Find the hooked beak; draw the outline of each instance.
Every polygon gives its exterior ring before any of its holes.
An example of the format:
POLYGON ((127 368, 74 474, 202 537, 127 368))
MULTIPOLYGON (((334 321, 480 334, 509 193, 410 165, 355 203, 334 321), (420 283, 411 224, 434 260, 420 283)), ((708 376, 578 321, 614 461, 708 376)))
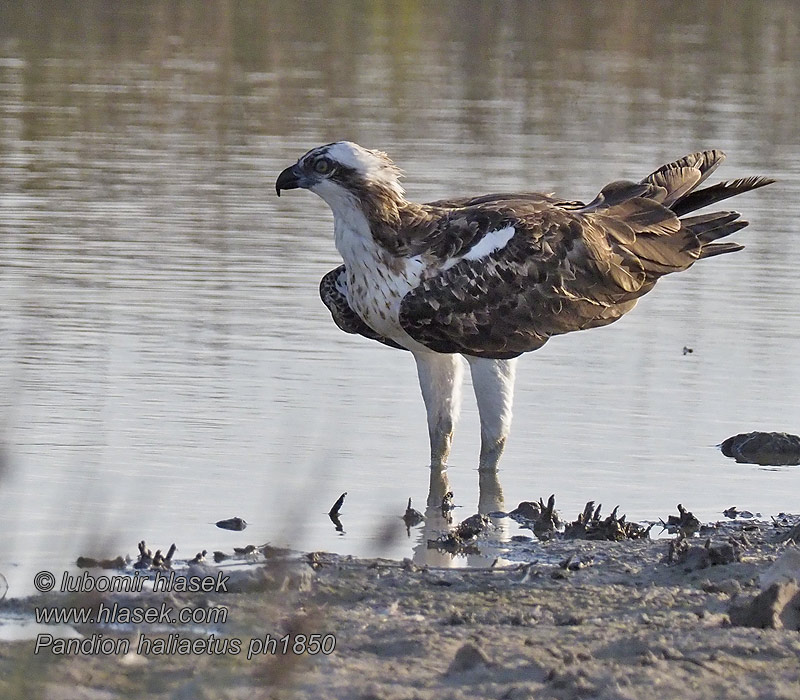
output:
POLYGON ((295 189, 301 187, 300 182, 300 176, 297 171, 297 165, 295 164, 281 172, 276 181, 276 193, 279 198, 282 190, 295 189))

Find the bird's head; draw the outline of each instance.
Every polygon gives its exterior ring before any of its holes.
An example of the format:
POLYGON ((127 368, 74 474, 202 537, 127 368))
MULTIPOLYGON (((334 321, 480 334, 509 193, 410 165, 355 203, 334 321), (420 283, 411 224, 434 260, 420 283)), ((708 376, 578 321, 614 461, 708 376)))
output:
POLYGON ((301 188, 309 189, 328 203, 336 214, 340 205, 358 203, 363 205, 375 205, 377 200, 396 205, 404 200, 404 191, 399 181, 401 172, 384 152, 369 150, 349 141, 340 141, 312 149, 280 174, 276 182, 276 191, 279 197, 282 190, 301 188))

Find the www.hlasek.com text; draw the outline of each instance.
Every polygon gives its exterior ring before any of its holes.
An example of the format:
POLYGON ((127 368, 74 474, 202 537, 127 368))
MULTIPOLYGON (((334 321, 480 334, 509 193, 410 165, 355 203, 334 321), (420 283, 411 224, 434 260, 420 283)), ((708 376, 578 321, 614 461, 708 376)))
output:
POLYGON ((102 624, 106 625, 125 624, 160 624, 164 625, 181 624, 224 624, 227 620, 228 608, 224 606, 199 607, 187 606, 176 608, 166 603, 155 606, 128 606, 117 603, 107 604, 101 601, 97 606, 77 607, 37 607, 33 610, 37 624, 102 624))

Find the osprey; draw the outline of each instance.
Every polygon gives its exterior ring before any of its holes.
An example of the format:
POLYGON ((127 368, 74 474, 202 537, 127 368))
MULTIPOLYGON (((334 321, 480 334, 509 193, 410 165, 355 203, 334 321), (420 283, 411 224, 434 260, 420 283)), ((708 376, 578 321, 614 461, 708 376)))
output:
POLYGON ((632 309, 663 275, 687 269, 700 259, 740 250, 741 244, 717 241, 748 225, 736 211, 721 211, 688 217, 684 215, 719 201, 774 182, 766 177, 748 177, 696 189, 726 157, 719 149, 695 153, 661 167, 639 182, 619 180, 607 185, 589 204, 538 193, 499 193, 418 204, 407 200, 400 182, 401 172, 385 153, 342 141, 312 149, 278 176, 275 191, 305 187, 324 199, 334 214, 334 242, 345 263, 322 277, 320 295, 339 328, 414 354, 428 420, 432 468, 445 468, 460 402, 463 356, 469 364, 481 422, 480 470, 496 470, 510 430, 516 357, 542 347, 551 336, 610 324, 632 309))

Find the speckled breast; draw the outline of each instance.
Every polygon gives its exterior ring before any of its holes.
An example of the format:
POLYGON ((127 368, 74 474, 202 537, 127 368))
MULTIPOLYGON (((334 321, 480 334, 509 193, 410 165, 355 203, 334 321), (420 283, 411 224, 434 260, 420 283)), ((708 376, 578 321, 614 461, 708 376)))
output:
POLYGON ((412 349, 418 345, 401 327, 399 321, 400 304, 404 296, 418 285, 422 270, 422 263, 414 259, 406 259, 392 269, 376 260, 360 260, 346 261, 348 302, 357 314, 376 332, 394 340, 405 347, 412 349))

